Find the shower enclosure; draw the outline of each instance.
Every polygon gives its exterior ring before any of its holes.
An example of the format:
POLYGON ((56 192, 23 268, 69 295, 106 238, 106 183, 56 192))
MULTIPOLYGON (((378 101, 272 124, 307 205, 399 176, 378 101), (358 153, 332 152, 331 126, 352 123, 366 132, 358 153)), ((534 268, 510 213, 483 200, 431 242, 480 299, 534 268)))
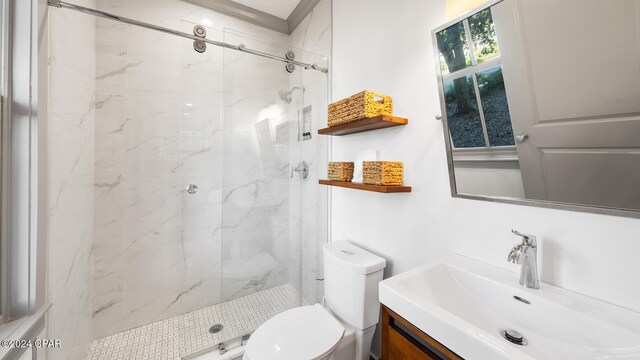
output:
MULTIPOLYGON (((211 349, 230 351, 265 320, 289 308, 321 299, 321 284, 314 279, 320 274, 321 244, 326 241, 326 208, 316 180, 326 155, 326 145, 314 135, 318 125, 326 122, 327 88, 327 58, 288 46, 288 36, 273 35, 264 40, 228 29, 220 30, 179 19, 168 27, 197 38, 189 38, 107 16, 96 21, 95 83, 93 275, 92 286, 94 343, 88 357, 96 359, 122 351, 131 356, 154 356, 148 351, 165 352, 169 358, 186 358, 211 349)), ((99 2, 100 10, 108 13, 120 11, 119 2, 99 2)))

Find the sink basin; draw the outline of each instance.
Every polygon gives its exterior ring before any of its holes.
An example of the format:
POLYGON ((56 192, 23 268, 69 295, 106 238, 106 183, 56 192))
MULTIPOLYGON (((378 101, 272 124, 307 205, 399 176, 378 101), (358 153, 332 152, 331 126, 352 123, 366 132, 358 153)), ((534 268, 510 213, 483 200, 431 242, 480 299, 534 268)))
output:
POLYGON ((518 284, 519 274, 514 273, 460 256, 454 255, 442 261, 431 263, 387 279, 380 283, 379 296, 383 304, 465 359, 640 359, 640 313, 619 307, 543 283, 538 290, 526 289, 518 284), (510 343, 500 333, 507 329, 513 329, 523 335, 529 344, 525 346, 510 343))

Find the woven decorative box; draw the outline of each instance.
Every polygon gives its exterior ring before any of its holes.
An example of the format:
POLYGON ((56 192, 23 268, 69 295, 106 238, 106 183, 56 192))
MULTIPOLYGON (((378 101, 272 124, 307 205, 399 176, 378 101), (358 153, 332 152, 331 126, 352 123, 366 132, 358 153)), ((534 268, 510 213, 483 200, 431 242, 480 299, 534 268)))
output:
POLYGON ((353 179, 354 166, 354 162, 328 162, 328 176, 329 180, 336 181, 342 181, 349 182, 353 179))
POLYGON ((365 184, 380 185, 403 186, 403 166, 402 162, 378 161, 363 161, 363 181, 365 184))
POLYGON ((328 110, 328 126, 330 127, 355 121, 359 119, 372 117, 380 115, 392 115, 392 97, 366 90, 347 98, 329 105, 328 110))

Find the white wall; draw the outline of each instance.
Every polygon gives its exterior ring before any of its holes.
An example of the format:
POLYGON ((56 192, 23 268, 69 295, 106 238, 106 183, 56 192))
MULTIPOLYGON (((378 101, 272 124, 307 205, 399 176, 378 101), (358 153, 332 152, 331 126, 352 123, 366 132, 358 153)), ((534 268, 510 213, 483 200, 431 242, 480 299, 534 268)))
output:
POLYGON ((382 194, 337 188, 332 189, 332 240, 349 239, 383 255, 389 260, 387 275, 394 274, 445 255, 447 251, 447 209, 450 205, 448 179, 441 124, 433 118, 439 111, 434 62, 431 48, 430 29, 444 20, 444 2, 402 1, 391 6, 385 1, 346 0, 333 2, 333 70, 332 97, 335 101, 367 88, 393 97, 394 114, 410 119, 407 126, 333 138, 333 159, 353 159, 357 151, 368 148, 378 149, 382 160, 404 161, 404 183, 413 187, 413 192, 406 194, 382 194))
POLYGON ((414 187, 410 194, 381 194, 342 189, 332 189, 332 240, 349 239, 386 257, 390 261, 386 276, 398 273, 453 252, 474 258, 516 272, 519 268, 506 262, 507 251, 518 240, 508 232, 513 228, 538 235, 541 249, 540 272, 543 281, 635 310, 640 311, 640 270, 636 258, 640 248, 640 220, 451 198, 450 194, 441 123, 433 119, 440 112, 430 30, 445 22, 445 1, 408 0, 390 5, 390 1, 342 0, 333 2, 333 71, 332 96, 333 102, 366 88, 394 96, 394 114, 409 118, 409 126, 335 138, 332 150, 334 159, 350 159, 358 150, 372 147, 380 150, 383 159, 404 161, 406 184, 414 187))

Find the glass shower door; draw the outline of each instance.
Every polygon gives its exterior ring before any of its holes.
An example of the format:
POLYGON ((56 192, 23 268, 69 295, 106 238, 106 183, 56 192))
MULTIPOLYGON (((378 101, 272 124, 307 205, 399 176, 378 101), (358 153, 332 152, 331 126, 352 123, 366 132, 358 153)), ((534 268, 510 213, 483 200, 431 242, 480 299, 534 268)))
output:
MULTIPOLYGON (((222 175, 222 292, 223 302, 241 298, 246 306, 245 331, 251 332, 265 321, 281 312, 308 302, 319 302, 316 277, 318 268, 317 257, 326 233, 317 219, 322 217, 315 208, 322 195, 317 189, 318 174, 324 167, 326 157, 318 156, 317 124, 326 112, 327 77, 325 73, 296 67, 293 72, 287 71, 283 62, 236 51, 225 49, 223 72, 224 96, 224 117, 222 175), (303 240, 305 230, 314 233, 307 237, 310 241, 303 240), (305 163, 307 167, 307 177, 303 177, 305 163), (309 267, 303 271, 305 260, 309 267)), ((326 58, 285 46, 289 39, 276 43, 262 41, 225 29, 224 42, 235 44, 243 44, 252 49, 282 56, 292 50, 297 58, 326 67, 326 58)))
MULTIPOLYGON (((267 311, 254 314, 255 323, 249 327, 254 328, 277 312, 299 305, 299 257, 292 244, 290 221, 290 156, 291 120, 288 103, 280 99, 280 91, 290 89, 290 76, 281 62, 232 50, 224 50, 224 144, 222 202, 223 215, 222 248, 222 291, 224 301, 259 294, 247 299, 259 301, 258 296, 267 296, 262 300, 278 306, 268 311, 266 306, 259 309, 267 311)), ((225 31, 225 42, 245 45, 250 48, 274 54, 284 54, 282 47, 252 39, 231 31, 225 31)))
MULTIPOLYGON (((185 290, 182 297, 185 312, 212 306, 222 301, 221 284, 221 230, 222 212, 221 201, 223 147, 222 142, 222 65, 223 53, 221 48, 209 45, 204 53, 195 52, 193 41, 183 40, 181 44, 182 66, 181 74, 182 86, 181 94, 180 129, 181 148, 180 181, 182 200, 181 223, 181 234, 185 263, 184 280, 185 290)), ((222 40, 222 32, 197 25, 206 30, 207 38, 218 41, 222 40)), ((191 33, 197 24, 182 20, 182 31, 191 33)))
MULTIPOLYGON (((162 343, 158 351, 184 357, 216 348, 231 347, 271 317, 290 308, 319 301, 321 283, 314 279, 321 274, 321 245, 326 239, 326 192, 316 184, 319 174, 324 174, 323 142, 316 136, 318 125, 326 123, 327 74, 297 67, 292 73, 286 70, 284 62, 209 45, 204 53, 196 51, 192 40, 100 19, 96 29, 95 142, 93 199, 95 208, 93 229, 93 324, 98 353, 145 357, 149 348, 162 343), (301 177, 304 165, 308 164, 308 178, 301 177)), ((271 34, 273 42, 260 41, 232 32, 205 28, 208 39, 222 41, 281 56, 290 51, 288 36, 271 34)), ((297 59, 327 67, 325 58, 294 49, 297 59)), ((169 26, 191 34, 196 24, 174 18, 169 26)))
MULTIPOLYGON (((93 334, 99 341, 95 351, 103 358, 152 358, 157 353, 167 357, 185 356, 217 344, 219 338, 209 332, 210 327, 219 322, 221 309, 213 307, 221 301, 221 143, 222 51, 214 46, 203 54, 194 52, 193 41, 171 35, 100 19, 96 31, 96 88, 95 115, 93 285, 93 334)), ((169 26, 191 34, 195 24, 177 20, 169 26)), ((216 39, 222 39, 222 33, 218 31, 216 39)), ((215 30, 209 36, 216 38, 215 30)))
MULTIPOLYGON (((191 358, 192 355, 217 349, 220 344, 238 336, 232 320, 225 316, 222 292, 221 269, 222 234, 222 183, 223 131, 222 110, 223 86, 222 82, 223 50, 215 46, 207 46, 204 52, 194 51, 194 42, 183 39, 180 45, 181 63, 180 138, 181 238, 184 266, 181 270, 183 290, 177 300, 181 303, 182 314, 178 321, 181 331, 180 358, 191 358)), ((222 41, 223 35, 221 31, 183 20, 180 25, 183 32, 192 33, 197 26, 205 31, 208 39, 222 41)))
MULTIPOLYGON (((291 76, 290 90, 300 86, 303 91, 293 90, 292 95, 295 106, 290 110, 294 112, 291 132, 298 134, 293 137, 291 150, 292 166, 306 163, 308 168, 307 178, 293 176, 291 185, 292 197, 292 221, 295 225, 295 243, 299 245, 300 281, 300 292, 304 303, 312 304, 321 302, 324 294, 323 282, 318 280, 324 277, 323 266, 322 245, 328 241, 328 206, 327 187, 318 185, 319 179, 325 179, 327 172, 328 146, 329 136, 318 136, 318 130, 327 126, 328 78, 325 72, 299 69, 291 76)), ((328 68, 328 61, 325 56, 295 49, 296 59, 305 63, 316 64, 324 68, 328 68)))

